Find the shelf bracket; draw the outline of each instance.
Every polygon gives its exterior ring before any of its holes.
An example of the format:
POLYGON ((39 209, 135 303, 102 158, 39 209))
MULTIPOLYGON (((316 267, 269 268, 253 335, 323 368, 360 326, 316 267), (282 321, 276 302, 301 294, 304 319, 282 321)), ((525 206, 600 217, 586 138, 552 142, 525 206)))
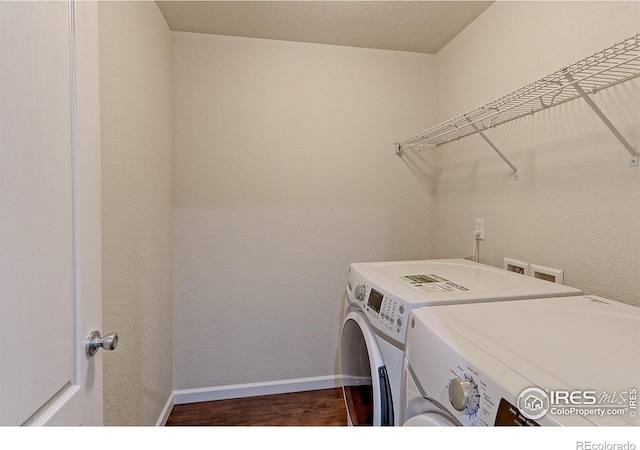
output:
POLYGON ((519 179, 519 173, 517 167, 513 165, 499 149, 489 140, 483 132, 471 119, 467 117, 466 119, 475 130, 492 148, 512 170, 515 181, 519 179))
POLYGON ((629 143, 595 103, 575 80, 571 74, 567 71, 565 71, 564 75, 567 80, 571 83, 573 87, 592 109, 621 143, 631 155, 630 167, 637 167, 639 164, 639 154, 629 143))
MULTIPOLYGON (((425 143, 423 144, 417 144, 409 148, 415 149, 418 145, 420 145, 420 149, 416 151, 420 152, 426 149, 435 149, 438 145, 425 143)), ((395 151, 397 155, 397 156, 402 157, 403 153, 405 150, 399 142, 395 142, 394 145, 395 151)))

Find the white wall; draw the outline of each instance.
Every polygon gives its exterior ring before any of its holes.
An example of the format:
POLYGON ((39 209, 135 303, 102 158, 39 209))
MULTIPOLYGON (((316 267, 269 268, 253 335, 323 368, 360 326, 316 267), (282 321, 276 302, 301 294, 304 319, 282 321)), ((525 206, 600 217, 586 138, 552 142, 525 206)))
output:
MULTIPOLYGON (((565 283, 593 293, 640 306, 640 239, 637 232, 640 219, 640 168, 629 168, 629 154, 582 100, 576 100, 488 131, 487 135, 520 169, 520 181, 513 181, 510 170, 478 135, 440 147, 437 151, 435 257, 467 256, 471 251, 474 219, 485 218, 486 240, 481 246, 481 261, 500 267, 504 256, 565 270, 565 283)), ((437 54, 438 120, 446 120, 508 93, 640 31, 640 2, 497 2, 437 54)), ((595 100, 636 149, 640 149, 640 79, 596 93, 595 100)))
POLYGON ((104 421, 106 425, 152 425, 156 423, 172 391, 171 206, 172 179, 171 104, 171 34, 155 2, 100 2, 99 11, 102 168, 103 256, 103 333, 118 332, 120 340, 115 352, 104 353, 104 421))
MULTIPOLYGON (((520 168, 521 180, 513 181, 508 168, 478 136, 422 153, 407 152, 402 160, 394 155, 392 143, 507 93, 638 31, 638 2, 497 2, 436 56, 185 33, 169 33, 154 3, 110 3, 100 4, 103 161, 105 331, 120 331, 122 340, 117 354, 105 355, 105 417, 108 424, 149 424, 156 419, 171 389, 188 389, 336 374, 338 341, 347 264, 356 261, 466 256, 471 254, 473 219, 485 218, 487 239, 482 245, 482 261, 500 267, 504 255, 566 270, 566 282, 586 291, 638 304, 640 243, 638 236, 640 169, 628 167, 628 154, 580 99, 508 124, 488 133, 520 168), (171 147, 173 130, 173 232, 169 237, 171 147), (171 383, 171 315, 167 291, 173 290, 173 387, 171 383), (167 117, 169 89, 173 89, 172 117, 167 117)), ((596 100, 636 147, 640 147, 638 79, 597 94, 596 100)))
POLYGON ((421 130, 422 125, 434 119, 434 57, 430 55, 173 32, 173 97, 174 187, 173 206, 174 388, 185 389, 332 375, 338 372, 337 352, 348 264, 355 261, 423 258, 431 255, 434 168, 426 155, 411 155, 404 162, 395 155, 392 143, 421 130))

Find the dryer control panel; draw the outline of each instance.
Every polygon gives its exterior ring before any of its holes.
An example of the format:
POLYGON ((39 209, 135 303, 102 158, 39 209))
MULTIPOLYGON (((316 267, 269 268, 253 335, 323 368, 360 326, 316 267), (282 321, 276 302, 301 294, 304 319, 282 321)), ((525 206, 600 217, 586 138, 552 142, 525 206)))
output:
POLYGON ((360 274, 356 271, 352 269, 349 274, 349 278, 347 286, 347 294, 349 302, 363 311, 369 320, 372 326, 400 346, 403 346, 406 339, 406 331, 409 313, 411 309, 410 304, 405 302, 398 298, 391 295, 383 289, 378 286, 374 286, 360 274))
POLYGON ((392 332, 399 333, 403 330, 403 326, 405 322, 403 315, 405 308, 403 304, 396 299, 386 295, 371 287, 365 307, 368 315, 378 321, 380 325, 392 332))

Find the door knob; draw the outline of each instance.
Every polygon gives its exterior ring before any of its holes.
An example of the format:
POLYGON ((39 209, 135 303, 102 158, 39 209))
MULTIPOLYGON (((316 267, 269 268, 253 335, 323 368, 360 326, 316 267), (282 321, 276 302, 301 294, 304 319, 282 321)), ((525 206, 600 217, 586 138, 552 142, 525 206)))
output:
POLYGON ((118 341, 118 337, 117 333, 113 333, 103 337, 100 336, 100 332, 94 330, 88 335, 86 342, 86 354, 93 357, 100 347, 101 348, 111 351, 117 347, 118 341))

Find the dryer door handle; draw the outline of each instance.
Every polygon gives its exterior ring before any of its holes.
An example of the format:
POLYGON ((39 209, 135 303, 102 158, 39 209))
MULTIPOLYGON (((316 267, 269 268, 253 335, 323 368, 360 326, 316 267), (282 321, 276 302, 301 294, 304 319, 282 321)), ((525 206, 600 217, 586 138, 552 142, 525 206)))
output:
POLYGON ((381 426, 394 426, 394 416, 392 394, 388 374, 385 366, 380 366, 378 370, 381 400, 381 426))

